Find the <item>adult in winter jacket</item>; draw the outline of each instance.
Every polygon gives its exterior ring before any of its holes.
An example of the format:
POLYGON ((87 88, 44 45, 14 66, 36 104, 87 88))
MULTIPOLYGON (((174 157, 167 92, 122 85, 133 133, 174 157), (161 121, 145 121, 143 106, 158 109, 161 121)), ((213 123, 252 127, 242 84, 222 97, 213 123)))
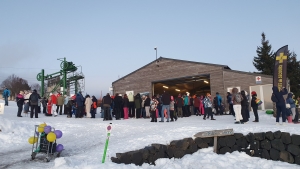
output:
POLYGON ((91 107, 93 103, 92 100, 89 95, 87 95, 85 101, 85 108, 86 116, 87 118, 91 118, 91 112, 90 114, 91 110, 91 107))
POLYGON ((286 99, 286 104, 290 104, 290 109, 292 113, 292 117, 293 121, 295 121, 296 109, 295 101, 293 99, 294 96, 293 93, 288 93, 288 95, 286 99))
POLYGON ((140 94, 141 93, 137 93, 136 97, 135 95, 135 101, 134 99, 136 111, 136 118, 140 118, 141 116, 141 110, 142 106, 141 108, 142 100, 140 94))
POLYGON ((35 114, 35 118, 38 118, 38 105, 39 99, 41 99, 40 95, 37 93, 37 90, 33 90, 33 93, 30 95, 29 100, 31 107, 30 118, 33 118, 33 114, 35 114))
POLYGON ((146 113, 146 118, 150 118, 150 106, 151 98, 150 100, 149 95, 146 95, 146 98, 144 104, 145 109, 146 113))
POLYGON ((227 102, 229 106, 229 114, 232 114, 234 117, 235 115, 233 108, 232 96, 230 92, 227 92, 227 102))
POLYGON ((20 92, 16 97, 16 98, 18 109, 17 117, 22 117, 21 114, 23 109, 24 101, 24 93, 25 92, 21 91, 20 92))
POLYGON ((62 107, 64 103, 64 98, 60 93, 57 97, 57 105, 55 106, 57 106, 56 110, 57 114, 59 111, 59 115, 62 115, 62 107))
POLYGON ((249 105, 247 97, 245 91, 243 91, 245 90, 241 91, 241 95, 243 99, 242 98, 241 105, 241 112, 244 124, 245 122, 246 124, 249 120, 249 116, 248 113, 249 115, 248 109, 249 105))
POLYGON ((5 101, 5 106, 8 106, 8 99, 10 96, 10 92, 7 87, 6 89, 5 87, 5 89, 2 94, 5 101))
POLYGON ((171 97, 170 95, 166 90, 162 96, 162 100, 161 98, 162 103, 162 107, 161 111, 162 113, 161 117, 161 121, 158 122, 164 122, 164 115, 163 113, 166 108, 167 112, 167 117, 168 115, 166 123, 167 122, 169 122, 170 114, 170 105, 171 97))
POLYGON ((81 118, 83 117, 84 109, 84 98, 81 91, 79 91, 76 96, 76 102, 77 108, 76 113, 75 117, 76 115, 76 118, 81 118))
POLYGON ((30 106, 29 98, 31 94, 31 92, 27 91, 25 91, 24 100, 25 100, 24 103, 24 114, 28 114, 30 106))
POLYGON ((111 106, 112 102, 112 98, 111 98, 109 93, 107 93, 107 95, 103 97, 102 104, 103 102, 104 113, 104 117, 103 121, 108 120, 112 120, 111 114, 110 111, 111 106))
POLYGON ((92 96, 92 102, 91 111, 91 115, 92 117, 90 118, 95 118, 96 111, 97 109, 97 105, 98 101, 95 96, 92 96))
POLYGON ((194 112, 196 116, 200 115, 201 116, 200 112, 199 114, 200 99, 198 96, 195 96, 194 101, 194 112))
POLYGON ((183 117, 183 113, 182 109, 183 111, 184 102, 181 96, 181 95, 180 93, 176 99, 177 110, 178 116, 179 117, 183 118, 181 117, 183 117))
POLYGON ((116 120, 120 120, 121 118, 122 101, 122 97, 117 93, 116 94, 113 101, 114 101, 114 110, 116 118, 116 120))
POLYGON ((64 114, 67 115, 68 114, 68 110, 67 105, 69 100, 69 96, 65 95, 64 96, 64 114))
POLYGON ((206 115, 208 119, 210 115, 211 119, 212 120, 216 120, 213 118, 212 105, 211 96, 208 92, 207 94, 203 101, 205 112, 203 119, 206 120, 206 115))
MULTIPOLYGON (((279 118, 281 114, 282 116, 282 122, 287 122, 286 121, 286 105, 283 95, 289 94, 288 93, 288 92, 286 88, 284 87, 279 91, 278 87, 277 86, 273 86, 272 88, 274 96, 276 99, 277 100, 276 105, 277 112, 276 117, 276 125, 279 125, 279 118)), ((285 123, 281 123, 283 124, 285 123)))
POLYGON ((124 118, 124 119, 128 119, 128 114, 129 100, 127 94, 124 94, 123 103, 124 118))
POLYGON ((222 98, 218 92, 216 92, 217 104, 216 108, 217 106, 216 110, 217 114, 223 115, 222 106, 221 108, 222 104, 222 98))
POLYGON ((132 92, 128 92, 130 93, 127 95, 129 101, 128 105, 129 113, 129 117, 133 118, 134 116, 135 118, 135 100, 134 96, 132 92))
POLYGON ((232 91, 232 97, 233 107, 235 114, 236 120, 235 124, 243 124, 243 118, 241 112, 241 105, 242 97, 240 93, 239 93, 237 88, 233 88, 232 91))
MULTIPOLYGON (((51 99, 51 106, 52 104, 51 110, 51 114, 55 116, 57 116, 56 106, 57 102, 57 96, 55 94, 54 92, 50 97, 51 97, 50 101, 51 99)), ((49 112, 48 113, 49 115, 49 112)))
POLYGON ((256 103, 257 97, 257 95, 255 91, 252 91, 251 93, 252 97, 251 102, 251 106, 254 113, 255 119, 253 122, 259 122, 258 111, 258 104, 256 103))

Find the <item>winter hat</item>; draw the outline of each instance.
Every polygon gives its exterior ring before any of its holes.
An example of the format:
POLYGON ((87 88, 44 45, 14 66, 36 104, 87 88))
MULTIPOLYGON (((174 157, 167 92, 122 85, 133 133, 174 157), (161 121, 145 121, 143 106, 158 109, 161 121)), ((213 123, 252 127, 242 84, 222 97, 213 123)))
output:
POLYGON ((253 95, 257 94, 254 90, 253 92, 252 90, 251 95, 253 95))

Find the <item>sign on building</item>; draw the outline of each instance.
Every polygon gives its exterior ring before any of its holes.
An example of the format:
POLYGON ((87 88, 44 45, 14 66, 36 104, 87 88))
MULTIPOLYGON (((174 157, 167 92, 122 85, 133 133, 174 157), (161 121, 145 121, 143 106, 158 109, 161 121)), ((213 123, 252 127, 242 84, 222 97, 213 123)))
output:
POLYGON ((256 84, 261 84, 262 82, 261 76, 256 76, 255 80, 256 78, 256 84))

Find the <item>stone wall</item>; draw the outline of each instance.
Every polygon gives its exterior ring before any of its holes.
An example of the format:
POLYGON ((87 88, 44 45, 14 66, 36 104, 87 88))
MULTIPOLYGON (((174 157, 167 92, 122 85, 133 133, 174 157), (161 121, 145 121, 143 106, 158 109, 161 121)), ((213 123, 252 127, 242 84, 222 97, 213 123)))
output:
MULTIPOLYGON (((235 151, 244 152, 250 156, 264 158, 269 160, 280 161, 296 164, 300 165, 300 135, 290 135, 290 133, 282 132, 280 131, 272 132, 268 132, 254 133, 250 133, 246 135, 246 136, 240 133, 236 133, 231 136, 218 137, 217 153, 220 154, 230 153, 235 151)), ((142 149, 123 153, 117 153, 115 157, 111 157, 112 162, 120 164, 120 163, 141 165, 144 163, 152 164, 155 165, 155 161, 160 158, 181 158, 187 154, 192 154, 203 148, 207 148, 211 146, 214 146, 214 142, 213 138, 186 138, 184 139, 171 141, 169 145, 157 144, 153 144, 142 149)))

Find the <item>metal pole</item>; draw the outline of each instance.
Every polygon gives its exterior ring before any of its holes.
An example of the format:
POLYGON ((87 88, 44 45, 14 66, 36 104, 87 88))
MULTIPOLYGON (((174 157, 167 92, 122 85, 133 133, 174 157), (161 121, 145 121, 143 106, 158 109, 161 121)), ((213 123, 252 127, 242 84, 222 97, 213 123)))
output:
POLYGON ((156 49, 156 61, 157 59, 157 47, 156 49))
MULTIPOLYGON (((66 93, 66 85, 67 81, 66 78, 67 80, 66 75, 67 67, 64 67, 63 72, 63 95, 67 94, 66 93)), ((64 56, 64 62, 67 66, 68 65, 66 61, 66 59, 64 56)))
POLYGON ((45 80, 44 73, 44 69, 42 69, 42 73, 41 71, 42 75, 41 80, 41 89, 40 93, 43 98, 44 95, 44 90, 45 92, 44 87, 44 78, 45 80))

